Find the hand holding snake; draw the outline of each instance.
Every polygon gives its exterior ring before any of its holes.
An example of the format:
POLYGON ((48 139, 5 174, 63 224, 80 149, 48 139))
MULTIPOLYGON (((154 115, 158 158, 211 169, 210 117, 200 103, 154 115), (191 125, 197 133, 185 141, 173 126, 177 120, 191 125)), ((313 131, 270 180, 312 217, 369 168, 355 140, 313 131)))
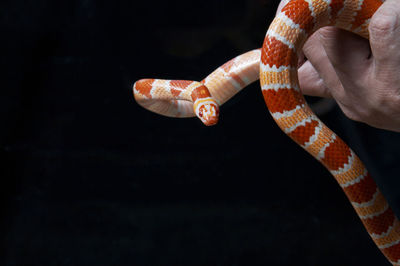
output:
MULTIPOLYGON (((276 16, 266 35, 262 49, 254 50, 234 58, 217 69, 200 82, 145 79, 136 82, 133 89, 135 98, 140 105, 159 114, 176 117, 189 117, 197 115, 205 125, 212 125, 218 122, 219 107, 240 90, 259 78, 265 102, 271 115, 280 128, 291 138, 327 168, 341 186, 371 237, 378 247, 393 265, 400 265, 400 223, 382 194, 356 154, 312 112, 301 93, 330 96, 336 99, 344 112, 353 119, 362 120, 373 125, 389 128, 388 123, 384 121, 399 108, 399 75, 392 75, 398 71, 399 49, 391 42, 398 37, 397 14, 393 22, 393 9, 399 5, 395 0, 388 0, 381 9, 382 0, 292 0, 287 3, 276 16), (308 61, 298 69, 299 55, 302 55, 303 48, 308 61), (355 37, 336 28, 346 29, 362 37, 355 37), (371 38, 371 55, 368 42, 360 38, 371 38), (336 27, 317 31, 326 26, 336 27), (381 109, 373 115, 370 110, 381 109), (359 107, 361 102, 367 107, 359 107), (309 39, 315 31, 319 32, 309 39), (372 17, 376 11, 378 16, 372 17)), ((390 128, 400 130, 400 124, 394 123, 390 128)))
POLYGON ((333 97, 336 101, 346 116, 353 120, 363 122, 374 127, 400 132, 400 2, 396 0, 387 0, 372 17, 369 27, 369 41, 347 31, 333 27, 326 27, 317 31, 305 44, 303 51, 308 60, 299 70, 299 78, 301 90, 304 94, 323 97, 333 97))

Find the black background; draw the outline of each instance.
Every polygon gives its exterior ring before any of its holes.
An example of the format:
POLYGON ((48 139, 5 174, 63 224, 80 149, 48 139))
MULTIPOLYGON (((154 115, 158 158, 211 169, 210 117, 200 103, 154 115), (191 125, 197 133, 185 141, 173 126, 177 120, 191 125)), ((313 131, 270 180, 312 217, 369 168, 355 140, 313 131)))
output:
MULTIPOLYGON (((3 0, 0 6, 2 83, 0 93, 1 128, 0 133, 1 179, 1 249, 0 265, 387 265, 386 260, 370 239, 340 188, 326 170, 282 133, 272 121, 263 102, 258 83, 253 84, 222 107, 220 123, 213 127, 204 127, 197 119, 174 119, 159 116, 143 109, 134 102, 131 89, 135 80, 151 77, 200 80, 232 57, 261 45, 268 25, 272 20, 278 1, 259 0, 249 1, 112 1, 76 0, 64 1, 38 0, 17 1, 3 0)), ((400 209, 398 163, 400 142, 398 134, 375 129, 347 120, 337 108, 321 118, 345 139, 362 157, 397 213, 400 209)))

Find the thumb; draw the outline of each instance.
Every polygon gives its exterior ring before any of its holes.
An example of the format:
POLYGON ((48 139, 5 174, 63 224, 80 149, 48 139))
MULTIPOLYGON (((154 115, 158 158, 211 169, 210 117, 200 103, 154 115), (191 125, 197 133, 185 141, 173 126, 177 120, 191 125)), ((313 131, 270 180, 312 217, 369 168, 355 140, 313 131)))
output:
POLYGON ((396 0, 386 0, 376 12, 371 19, 369 27, 371 51, 372 53, 376 71, 378 75, 387 73, 394 69, 398 69, 400 62, 400 1, 396 0))

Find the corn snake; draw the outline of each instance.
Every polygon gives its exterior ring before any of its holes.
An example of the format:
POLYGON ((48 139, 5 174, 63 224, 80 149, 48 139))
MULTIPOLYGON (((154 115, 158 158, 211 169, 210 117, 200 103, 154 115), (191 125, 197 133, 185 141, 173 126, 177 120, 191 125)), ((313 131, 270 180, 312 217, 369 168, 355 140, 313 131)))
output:
POLYGON ((319 28, 330 25, 351 31, 367 39, 370 18, 383 2, 379 0, 291 0, 278 14, 270 26, 265 38, 262 49, 257 49, 236 57, 217 69, 200 82, 179 80, 142 79, 135 83, 133 90, 136 101, 145 108, 160 114, 173 117, 187 117, 198 116, 205 125, 214 125, 218 122, 219 107, 247 85, 259 79, 266 104, 274 120, 284 132, 326 167, 335 178, 346 194, 369 234, 380 250, 393 265, 400 265, 400 223, 358 156, 333 132, 321 122, 309 107, 300 91, 297 73, 298 54, 308 37, 319 28))

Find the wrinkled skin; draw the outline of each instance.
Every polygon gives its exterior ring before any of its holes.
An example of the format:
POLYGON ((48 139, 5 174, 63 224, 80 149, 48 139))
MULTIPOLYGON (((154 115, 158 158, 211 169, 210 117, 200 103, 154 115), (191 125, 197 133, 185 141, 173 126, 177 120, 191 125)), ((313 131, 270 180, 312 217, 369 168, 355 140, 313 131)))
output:
MULTIPOLYGON (((369 41, 354 34, 334 27, 324 27, 312 35, 306 43, 303 49, 304 56, 308 59, 299 67, 299 78, 301 89, 305 95, 334 98, 346 116, 353 120, 365 123, 374 127, 400 132, 400 0, 386 0, 372 17, 369 28, 370 36, 369 41)), ((287 1, 281 1, 278 10, 282 8, 287 1)))

